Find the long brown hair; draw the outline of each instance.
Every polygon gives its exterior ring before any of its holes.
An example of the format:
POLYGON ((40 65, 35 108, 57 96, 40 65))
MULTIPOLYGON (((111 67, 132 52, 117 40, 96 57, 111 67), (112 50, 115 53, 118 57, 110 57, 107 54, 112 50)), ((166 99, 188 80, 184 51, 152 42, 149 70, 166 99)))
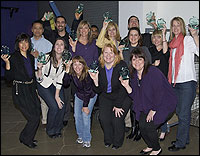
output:
POLYGON ((116 55, 113 66, 114 67, 122 60, 121 57, 118 52, 117 49, 114 44, 111 43, 107 43, 107 45, 106 43, 102 49, 102 51, 99 57, 99 62, 102 68, 104 67, 105 63, 103 56, 104 49, 107 47, 109 47, 110 48, 113 53, 114 51, 115 57, 116 55))
POLYGON ((71 63, 69 74, 73 76, 77 76, 77 75, 74 69, 73 68, 73 63, 77 62, 77 61, 81 63, 83 65, 83 69, 81 74, 79 78, 80 81, 84 80, 88 75, 88 69, 89 69, 86 63, 86 62, 83 57, 82 57, 78 55, 76 57, 75 55, 72 59, 72 65, 71 63))
POLYGON ((143 47, 136 47, 138 48, 134 48, 131 52, 131 56, 130 57, 131 65, 130 63, 129 67, 131 78, 133 78, 133 73, 137 70, 133 67, 132 63, 132 59, 134 55, 136 58, 143 58, 144 60, 144 69, 142 73, 142 77, 148 72, 149 66, 152 64, 150 64, 148 59, 143 49, 141 48, 143 47))
POLYGON ((180 23, 181 27, 181 32, 185 38, 186 34, 186 31, 185 24, 184 20, 180 17, 175 17, 171 20, 170 25, 170 41, 172 41, 175 36, 173 32, 172 33, 173 21, 176 21, 180 23))

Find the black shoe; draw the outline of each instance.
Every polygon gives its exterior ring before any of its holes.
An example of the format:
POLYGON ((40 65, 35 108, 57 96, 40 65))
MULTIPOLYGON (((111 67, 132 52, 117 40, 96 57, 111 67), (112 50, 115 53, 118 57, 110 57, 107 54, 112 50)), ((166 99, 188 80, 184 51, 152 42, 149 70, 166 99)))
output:
POLYGON ((107 143, 105 143, 105 147, 107 148, 111 146, 111 144, 107 143))
POLYGON ((143 155, 150 153, 152 150, 146 152, 142 150, 141 149, 140 154, 143 155))
POLYGON ((61 133, 57 133, 56 135, 55 133, 55 136, 60 138, 61 136, 62 138, 62 134, 61 133))
POLYGON ((119 148, 119 146, 117 146, 113 145, 112 148, 113 149, 115 150, 119 148))
POLYGON ((130 131, 131 127, 125 127, 125 131, 126 133, 130 131))
POLYGON ((33 140, 33 143, 36 144, 39 142, 37 140, 33 140))
POLYGON ((161 142, 165 140, 165 136, 164 138, 159 138, 160 143, 161 142))
MULTIPOLYGON (((158 154, 155 155, 160 155, 162 152, 162 148, 158 154)), ((151 154, 150 152, 149 156, 151 154)))
POLYGON ((134 141, 139 141, 141 138, 141 133, 139 129, 136 135, 133 140, 134 141))
POLYGON ((179 151, 181 149, 185 149, 185 145, 184 147, 177 147, 174 145, 171 146, 167 148, 169 149, 167 150, 172 151, 179 151))
POLYGON ((48 135, 49 137, 54 139, 55 137, 56 139, 56 134, 52 134, 54 135, 48 135))
POLYGON ((63 121, 63 125, 66 126, 67 126, 68 122, 69 121, 63 121))
POLYGON ((35 143, 27 144, 20 140, 20 143, 22 143, 28 147, 31 148, 35 148, 37 145, 35 143))

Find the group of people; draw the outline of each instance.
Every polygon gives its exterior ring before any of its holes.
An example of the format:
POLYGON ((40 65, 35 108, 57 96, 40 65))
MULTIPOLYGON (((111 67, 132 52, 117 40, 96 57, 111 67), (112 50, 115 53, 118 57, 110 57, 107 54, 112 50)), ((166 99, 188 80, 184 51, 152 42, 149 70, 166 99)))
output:
POLYGON ((104 135, 104 143, 107 148, 112 145, 112 149, 119 149, 123 144, 125 133, 125 128, 127 124, 132 128, 130 138, 132 138, 136 129, 147 145, 147 147, 141 150, 141 154, 159 155, 162 151, 159 141, 165 140, 164 139, 167 128, 167 121, 171 118, 175 111, 178 117, 178 126, 176 139, 168 149, 170 151, 177 151, 184 148, 190 142, 189 133, 191 114, 191 107, 195 98, 197 82, 195 73, 194 60, 194 55, 199 56, 199 37, 196 29, 189 28, 190 36, 186 35, 185 21, 180 17, 174 17, 170 23, 170 41, 166 40, 166 25, 162 30, 158 30, 155 23, 155 31, 151 34, 147 33, 141 34, 139 26, 139 19, 135 16, 131 16, 128 20, 128 35, 123 39, 121 39, 118 25, 112 21, 108 22, 104 20, 102 28, 100 32, 95 25, 91 26, 89 22, 83 19, 82 13, 75 13, 75 18, 72 25, 72 30, 76 31, 77 39, 73 40, 65 30, 66 24, 66 20, 64 16, 60 16, 56 17, 55 24, 56 30, 52 30, 47 26, 49 22, 44 19, 33 22, 32 27, 33 36, 31 39, 28 34, 22 33, 17 36, 15 43, 15 51, 11 56, 5 55, 0 55, 6 64, 5 78, 9 80, 13 80, 13 102, 18 105, 20 110, 27 119, 27 124, 21 133, 19 138, 20 142, 31 148, 37 147, 36 132, 40 122, 40 113, 42 113, 42 124, 46 126, 46 133, 51 138, 62 137, 62 129, 68 124, 72 96, 74 100, 74 113, 76 132, 78 136, 76 142, 87 148, 91 147, 92 136, 90 131, 91 127, 91 118, 94 105, 98 101, 99 113, 99 119, 104 135), (130 70, 129 79, 125 79, 120 75, 121 69, 126 67, 130 70), (62 57, 64 51, 70 51, 72 55, 72 60, 65 62, 62 57), (37 58, 40 52, 46 53, 46 63, 37 62, 37 58), (98 70, 92 73, 89 68, 94 61, 98 61, 98 70), (157 128, 161 128, 161 133, 159 137, 157 128))

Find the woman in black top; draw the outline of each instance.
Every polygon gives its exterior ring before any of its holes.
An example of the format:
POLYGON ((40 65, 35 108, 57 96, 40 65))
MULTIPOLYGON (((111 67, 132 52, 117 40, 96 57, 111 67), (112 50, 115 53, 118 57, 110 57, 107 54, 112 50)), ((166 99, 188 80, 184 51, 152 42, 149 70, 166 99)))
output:
POLYGON ((11 56, 11 57, 6 54, 7 55, 1 55, 1 58, 6 62, 5 78, 10 81, 13 80, 12 96, 14 104, 18 106, 20 110, 27 120, 25 127, 20 134, 19 141, 30 148, 35 148, 36 146, 37 140, 33 140, 36 134, 40 120, 40 111, 41 113, 40 102, 38 96, 36 92, 36 81, 34 67, 34 57, 30 54, 31 48, 31 42, 30 38, 27 34, 21 33, 23 34, 18 35, 15 42, 15 51, 11 56))

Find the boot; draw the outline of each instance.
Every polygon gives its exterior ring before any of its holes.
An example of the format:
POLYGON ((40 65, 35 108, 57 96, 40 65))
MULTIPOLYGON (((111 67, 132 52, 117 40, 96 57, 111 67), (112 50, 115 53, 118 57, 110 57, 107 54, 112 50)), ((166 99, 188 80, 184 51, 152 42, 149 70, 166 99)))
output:
POLYGON ((136 129, 135 127, 136 131, 135 129, 136 133, 136 134, 133 140, 134 141, 139 141, 141 138, 141 133, 139 129, 139 124, 140 123, 136 122, 136 127, 135 125, 136 129))

